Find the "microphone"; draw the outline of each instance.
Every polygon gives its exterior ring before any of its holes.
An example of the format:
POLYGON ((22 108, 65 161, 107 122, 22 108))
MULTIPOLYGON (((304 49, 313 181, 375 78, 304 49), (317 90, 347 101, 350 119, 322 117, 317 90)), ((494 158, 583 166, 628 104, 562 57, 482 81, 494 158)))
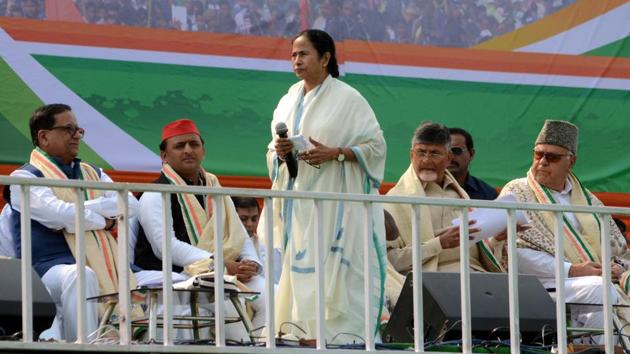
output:
MULTIPOLYGON (((293 151, 290 151, 285 158, 285 162, 291 178, 295 178, 298 173, 298 168, 297 161, 294 155, 293 151)), ((287 134, 288 130, 286 123, 280 122, 275 125, 276 134, 281 138, 288 138, 287 134)))

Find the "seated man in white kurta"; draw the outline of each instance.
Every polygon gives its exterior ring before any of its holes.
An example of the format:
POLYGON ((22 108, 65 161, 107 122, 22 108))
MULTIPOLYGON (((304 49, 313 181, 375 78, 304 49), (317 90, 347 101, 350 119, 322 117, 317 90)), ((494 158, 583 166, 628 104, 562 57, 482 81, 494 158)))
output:
MULTIPOLYGON (((171 236, 173 272, 185 271, 187 275, 195 275, 208 270, 214 247, 214 231, 213 226, 216 221, 212 198, 203 195, 171 194, 171 213, 173 222, 171 236)), ((195 185, 213 187, 220 187, 217 177, 205 171, 201 166, 205 153, 204 142, 194 122, 187 119, 179 119, 164 126, 160 147, 163 164, 162 173, 155 183, 180 185, 195 185)), ((242 224, 228 195, 220 199, 222 204, 224 235, 222 235, 224 246, 224 261, 228 274, 234 275, 252 290, 261 293, 252 303, 255 312, 252 322, 254 328, 262 327, 265 321, 264 302, 264 279, 261 275, 262 266, 255 249, 242 224)), ((162 198, 160 193, 152 193, 146 192, 140 198, 139 228, 134 264, 145 270, 161 270, 163 224, 162 219, 162 198)))
MULTIPOLYGON (((588 205, 601 206, 602 204, 591 192, 584 187, 571 171, 577 160, 578 127, 566 121, 547 120, 544 125, 535 143, 533 161, 526 177, 511 181, 503 189, 501 195, 513 194, 518 201, 530 203, 575 205, 588 205)), ((601 304, 603 300, 603 293, 600 233, 601 223, 606 223, 610 226, 608 238, 611 243, 613 256, 620 256, 626 251, 626 242, 609 214, 600 220, 593 214, 566 212, 563 218, 564 228, 564 266, 566 302, 601 304)), ((546 288, 556 288, 554 258, 556 253, 554 237, 555 223, 554 213, 549 212, 526 211, 526 216, 532 228, 518 233, 518 258, 519 272, 537 275, 546 288)), ((593 328, 603 328, 603 311, 591 308, 572 310, 572 318, 578 326, 593 328)), ((612 281, 623 285, 627 283, 628 274, 620 264, 612 263, 612 281)), ((620 291, 613 291, 613 301, 628 303, 621 287, 608 284, 620 291)), ((620 308, 616 310, 620 319, 627 323, 629 310, 620 308)))
MULTIPOLYGON (((423 122, 413 134, 410 155, 411 164, 393 188, 386 194, 395 195, 464 199, 470 199, 447 169, 452 158, 450 147, 450 134, 448 128, 441 124, 430 122, 423 122)), ((422 240, 422 263, 424 271, 458 272, 460 268, 459 255, 460 234, 459 227, 452 225, 452 220, 459 216, 460 208, 445 206, 424 206, 420 208, 421 219, 420 228, 422 240)), ((407 204, 389 204, 384 207, 392 214, 400 231, 400 237, 394 241, 388 242, 388 258, 397 271, 404 274, 412 270, 411 227, 411 206, 407 204)), ((470 248, 470 267, 477 271, 503 271, 500 262, 505 237, 498 237, 479 242, 470 248)), ((470 232, 476 231, 472 224, 470 232)))
MULTIPOLYGON (((73 189, 33 186, 29 188, 30 198, 32 253, 32 264, 57 306, 57 314, 53 326, 58 331, 47 331, 47 338, 75 341, 77 334, 76 310, 78 305, 76 286, 78 271, 75 258, 75 195, 73 189)), ((113 182, 102 169, 81 161, 78 157, 80 142, 84 135, 84 129, 78 126, 77 119, 69 106, 62 104, 50 104, 38 108, 31 116, 29 123, 32 140, 35 147, 31 153, 29 162, 14 171, 10 176, 28 178, 87 180, 105 182, 113 182)), ((89 190, 85 190, 85 231, 86 253, 85 284, 87 297, 116 292, 118 287, 118 267, 127 266, 117 264, 117 242, 110 232, 116 225, 115 217, 119 215, 117 203, 118 193, 114 191, 89 190)), ((4 198, 11 207, 9 231, 13 240, 15 255, 19 257, 21 250, 21 191, 17 184, 4 189, 4 198)), ((87 302, 86 329, 88 334, 96 330, 98 322, 98 310, 95 302, 87 302)), ((138 201, 129 193, 129 215, 134 216, 138 208, 138 201)), ((131 286, 135 287, 135 276, 132 275, 131 286)))

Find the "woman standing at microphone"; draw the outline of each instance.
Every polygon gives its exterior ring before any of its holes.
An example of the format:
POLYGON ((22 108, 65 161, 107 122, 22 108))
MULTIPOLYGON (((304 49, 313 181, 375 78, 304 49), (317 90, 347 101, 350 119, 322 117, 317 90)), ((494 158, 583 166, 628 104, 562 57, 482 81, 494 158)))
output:
MULTIPOLYGON (((358 91, 338 79, 339 71, 333 39, 324 31, 310 29, 299 33, 292 42, 291 60, 294 72, 302 80, 290 87, 275 109, 271 126, 273 139, 268 147, 267 162, 274 190, 283 190, 378 194, 378 188, 383 178, 386 153, 386 144, 379 124, 370 106, 358 91), (313 145, 297 154, 297 177, 290 177, 287 165, 292 163, 290 155, 294 153, 294 145, 287 137, 301 135, 313 145), (284 122, 289 134, 282 134, 283 128, 284 122)), ((323 229, 319 235, 315 234, 314 201, 301 199, 285 200, 274 199, 274 246, 283 250, 284 257, 282 273, 276 297, 276 323, 291 322, 298 325, 307 332, 305 336, 297 327, 285 325, 280 329, 284 332, 292 332, 299 337, 316 338, 316 315, 315 241, 318 236, 323 238, 325 317, 326 338, 328 342, 336 335, 343 332, 365 337, 364 292, 364 258, 369 257, 373 265, 372 323, 379 324, 382 305, 385 270, 385 245, 383 211, 379 205, 374 205, 372 215, 373 235, 366 235, 364 209, 361 203, 325 201, 321 213, 323 229), (363 245, 368 236, 372 241, 371 253, 364 256, 363 245)), ((356 337, 337 336, 335 343, 356 341, 356 337)), ((257 232, 264 235, 265 225, 262 221, 257 232)))

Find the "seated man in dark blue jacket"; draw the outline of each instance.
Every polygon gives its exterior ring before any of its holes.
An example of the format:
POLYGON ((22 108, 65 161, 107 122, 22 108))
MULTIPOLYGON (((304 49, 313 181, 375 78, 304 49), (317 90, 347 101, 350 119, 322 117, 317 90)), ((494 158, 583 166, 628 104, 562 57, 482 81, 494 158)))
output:
MULTIPOLYGON (((52 334, 52 338, 73 341, 77 338, 76 314, 78 303, 76 287, 77 269, 75 258, 75 195, 73 189, 33 186, 29 189, 32 245, 32 264, 50 293, 57 306, 57 315, 55 322, 60 333, 52 334)), ((50 104, 39 108, 32 114, 29 123, 32 140, 35 147, 31 154, 29 162, 14 171, 10 176, 30 178, 71 179, 113 182, 102 170, 78 159, 79 145, 86 131, 78 125, 77 120, 70 107, 63 104, 50 104)), ((117 192, 92 190, 87 189, 84 194, 86 198, 84 215, 86 254, 86 297, 95 296, 104 293, 116 292, 118 287, 117 244, 110 232, 115 226, 118 213, 117 192)), ((12 185, 5 189, 4 197, 11 207, 10 226, 16 254, 20 256, 21 240, 20 212, 22 203, 20 186, 12 185)), ((98 310, 95 302, 87 302, 87 334, 92 333, 98 326, 98 310)), ((138 209, 138 201, 129 193, 129 216, 135 215, 138 209)), ((131 286, 135 287, 135 277, 131 278, 131 286)))

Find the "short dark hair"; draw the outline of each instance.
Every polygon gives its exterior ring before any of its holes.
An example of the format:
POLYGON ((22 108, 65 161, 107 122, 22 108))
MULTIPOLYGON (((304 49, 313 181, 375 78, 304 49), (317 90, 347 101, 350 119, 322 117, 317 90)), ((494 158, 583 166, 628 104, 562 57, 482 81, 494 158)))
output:
POLYGON ((425 143, 427 144, 446 145, 450 145, 451 140, 449 130, 445 125, 428 121, 423 121, 414 133, 411 144, 412 147, 417 144, 425 143))
POLYGON ((384 220, 386 236, 386 240, 388 241, 392 241, 399 237, 400 236, 400 232, 395 221, 395 220, 391 214, 386 210, 384 210, 384 220))
POLYGON ((257 208, 260 212, 260 208, 256 198, 252 197, 246 197, 232 196, 231 198, 235 206, 235 208, 241 208, 245 209, 252 208, 257 208))
MULTIPOLYGON (((161 142, 159 146, 160 151, 163 152, 166 150, 167 142, 168 139, 166 139, 161 142)), ((203 138, 200 135, 200 139, 203 147, 204 145, 205 147, 205 142, 203 138)))
POLYGON ((622 235, 626 236, 627 229, 626 225, 621 219, 614 217, 612 218, 619 229, 622 235))
POLYGON ((470 151, 474 149, 474 144, 473 139, 470 133, 462 128, 456 128, 458 127, 454 128, 449 128, 449 131, 451 135, 462 135, 465 139, 465 143, 468 151, 470 151))
POLYGON ((292 42, 302 36, 306 37, 317 51, 320 58, 327 52, 329 52, 331 56, 327 66, 328 73, 335 78, 339 77, 339 69, 337 60, 334 40, 327 32, 315 29, 309 29, 302 31, 295 36, 292 42))
POLYGON ((34 146, 37 147, 38 145, 38 140, 37 136, 39 131, 52 128, 55 124, 55 115, 61 113, 68 111, 72 111, 71 106, 64 104, 57 103, 55 104, 50 104, 42 106, 36 109, 32 114, 29 121, 29 125, 32 141, 34 146))

